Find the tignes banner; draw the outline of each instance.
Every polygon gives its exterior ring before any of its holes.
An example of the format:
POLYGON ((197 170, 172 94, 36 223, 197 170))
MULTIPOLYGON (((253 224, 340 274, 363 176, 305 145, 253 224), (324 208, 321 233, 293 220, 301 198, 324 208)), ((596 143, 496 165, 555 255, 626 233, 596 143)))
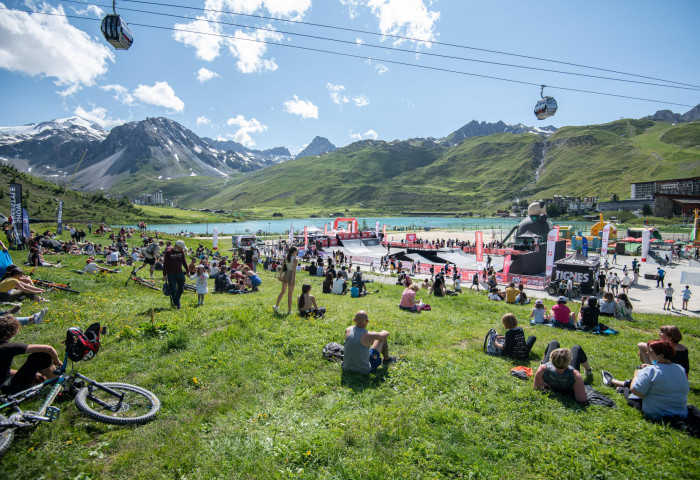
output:
POLYGON ((62 219, 63 199, 60 199, 59 201, 57 219, 57 233, 59 236, 62 232, 63 228, 62 219))

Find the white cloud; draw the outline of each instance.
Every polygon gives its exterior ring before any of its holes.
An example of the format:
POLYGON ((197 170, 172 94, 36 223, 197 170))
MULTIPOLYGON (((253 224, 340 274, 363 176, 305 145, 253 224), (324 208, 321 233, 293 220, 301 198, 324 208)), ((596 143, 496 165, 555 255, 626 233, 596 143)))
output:
POLYGON ((390 69, 383 64, 378 63, 374 65, 379 75, 382 75, 390 70, 390 69))
POLYGON ((211 124, 211 120, 209 119, 205 116, 199 116, 196 120, 197 125, 201 126, 203 125, 207 125, 211 124))
POLYGON ((33 76, 52 77, 56 85, 65 89, 57 93, 65 96, 75 93, 84 87, 94 85, 96 78, 107 72, 108 62, 114 62, 114 55, 107 45, 96 42, 93 37, 69 24, 61 6, 54 8, 47 4, 43 4, 41 11, 56 15, 29 14, 18 10, 6 9, 0 16, 0 68, 33 76))
POLYGON ((228 137, 231 138, 247 147, 252 147, 256 145, 250 134, 263 132, 267 130, 267 126, 259 122, 257 119, 253 118, 249 120, 245 119, 242 115, 238 115, 237 117, 231 118, 227 121, 227 125, 239 127, 237 131, 233 134, 229 134, 228 137))
POLYGON ((236 64, 239 71, 243 73, 252 73, 277 70, 278 66, 274 61, 263 58, 267 50, 267 44, 260 42, 279 41, 283 40, 283 35, 276 32, 257 30, 251 33, 237 32, 235 38, 226 38, 229 50, 238 60, 236 64))
POLYGON ((106 109, 101 107, 94 107, 89 111, 86 110, 80 105, 75 109, 74 114, 91 122, 96 123, 106 129, 119 125, 124 124, 126 120, 115 118, 108 118, 106 109))
POLYGON ((104 91, 110 92, 111 91, 116 92, 113 98, 127 105, 132 105, 135 103, 134 98, 128 91, 128 89, 118 84, 111 84, 107 85, 101 86, 99 88, 104 91))
POLYGON ((82 9, 75 7, 70 7, 77 15, 84 16, 92 16, 98 18, 102 18, 105 14, 104 10, 98 6, 94 5, 86 5, 86 8, 82 9))
POLYGON ((351 140, 357 141, 365 139, 371 139, 376 140, 378 137, 378 133, 372 129, 370 129, 363 133, 355 133, 351 130, 349 133, 351 140))
POLYGON ((174 94, 174 90, 170 87, 168 83, 163 81, 164 82, 156 82, 153 86, 139 85, 133 92, 133 96, 144 103, 160 106, 176 112, 182 112, 184 109, 184 102, 174 94))
POLYGON ((306 100, 300 100, 298 96, 294 95, 294 99, 284 102, 284 110, 289 113, 299 115, 303 118, 309 118, 318 119, 318 107, 311 102, 306 100))
POLYGON ((327 84, 327 88, 329 92, 331 100, 335 103, 339 105, 349 102, 349 99, 341 92, 344 92, 346 88, 342 85, 336 85, 329 82, 327 84))
MULTIPOLYGON (((436 11, 429 11, 423 0, 367 0, 367 5, 379 21, 379 27, 382 34, 389 35, 395 35, 421 39, 415 42, 418 46, 430 47, 431 41, 436 40, 435 26, 440 17, 440 13, 436 11)), ((393 44, 401 44, 404 40, 396 39, 393 44)))
POLYGON ((220 75, 217 73, 212 71, 205 68, 200 68, 197 73, 197 80, 201 83, 203 83, 214 78, 220 78, 220 75))
POLYGON ((368 98, 363 94, 358 96, 353 97, 353 101, 357 107, 363 107, 369 104, 370 102, 368 98))
POLYGON ((348 13, 351 19, 356 18, 359 14, 359 9, 362 3, 361 0, 340 0, 341 5, 348 7, 348 13))
POLYGON ((248 14, 257 14, 291 20, 302 20, 307 11, 311 8, 311 0, 206 0, 204 8, 209 10, 202 16, 198 16, 192 22, 176 24, 174 28, 188 31, 177 31, 173 33, 174 39, 188 46, 194 47, 197 58, 207 61, 212 61, 220 56, 222 47, 227 47, 232 56, 238 59, 237 66, 242 73, 250 73, 276 70, 278 65, 272 60, 264 58, 268 47, 259 41, 282 41, 283 35, 273 31, 256 31, 252 33, 238 29, 232 29, 223 25, 209 22, 229 21, 240 21, 240 18, 222 12, 227 11, 248 14))

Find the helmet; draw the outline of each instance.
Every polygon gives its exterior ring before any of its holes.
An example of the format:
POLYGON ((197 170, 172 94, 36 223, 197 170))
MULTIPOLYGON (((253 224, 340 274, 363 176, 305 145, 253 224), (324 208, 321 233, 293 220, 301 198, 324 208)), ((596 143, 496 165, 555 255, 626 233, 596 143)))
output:
POLYGON ((66 351, 68 358, 74 361, 89 360, 93 358, 98 352, 100 345, 100 324, 94 323, 84 332, 75 326, 68 329, 65 343, 66 345, 66 351))

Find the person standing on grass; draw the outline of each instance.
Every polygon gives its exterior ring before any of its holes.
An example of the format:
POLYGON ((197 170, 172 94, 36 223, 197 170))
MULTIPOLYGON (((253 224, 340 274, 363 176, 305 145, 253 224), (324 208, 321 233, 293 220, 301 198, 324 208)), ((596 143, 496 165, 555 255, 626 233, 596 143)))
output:
POLYGON ((674 290, 672 286, 670 282, 664 291, 665 295, 664 310, 672 310, 673 308, 673 296, 674 290))
POLYGON ((476 272, 473 275, 472 280, 472 284, 470 287, 470 291, 475 285, 478 293, 479 289, 480 291, 479 277, 478 272, 476 272))
POLYGON ((689 286, 685 286, 687 287, 682 291, 682 308, 683 310, 687 310, 688 302, 691 296, 692 295, 690 289, 689 291, 689 286))
POLYGON ((148 264, 150 268, 150 278, 153 279, 154 269, 155 264, 160 252, 160 248, 164 245, 162 241, 156 242, 151 238, 149 243, 143 251, 143 255, 144 257, 142 265, 132 271, 132 274, 136 274, 148 264))
POLYGON ((347 372, 358 373, 367 375, 375 372, 382 363, 387 364, 394 363, 397 358, 389 356, 389 349, 387 340, 389 335, 388 331, 383 330, 379 332, 369 331, 366 328, 369 322, 368 314, 365 311, 361 310, 354 315, 354 325, 347 327, 345 332, 344 355, 342 366, 343 370, 347 372))
POLYGON ((294 245, 289 250, 283 261, 282 270, 279 280, 282 282, 282 288, 275 305, 272 307, 275 313, 279 314, 279 306, 286 291, 288 298, 288 314, 290 314, 292 310, 293 294, 295 282, 298 260, 296 255, 298 250, 294 245))
POLYGON ((181 308, 180 300, 184 291, 185 277, 185 273, 188 269, 187 261, 185 257, 186 251, 186 247, 184 241, 178 239, 173 247, 166 248, 163 261, 163 279, 168 282, 171 292, 171 296, 173 304, 177 309, 181 308))
POLYGON ((198 306, 203 306, 205 296, 208 292, 208 282, 209 276, 206 271, 206 265, 201 264, 196 267, 196 273, 189 278, 195 278, 195 286, 198 297, 198 306))

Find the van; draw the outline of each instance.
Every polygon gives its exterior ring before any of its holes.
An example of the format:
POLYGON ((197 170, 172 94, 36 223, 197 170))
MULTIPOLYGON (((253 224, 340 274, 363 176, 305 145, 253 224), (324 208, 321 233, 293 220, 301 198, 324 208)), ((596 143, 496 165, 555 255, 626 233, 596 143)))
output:
POLYGON ((241 253, 250 248, 255 246, 259 249, 261 245, 265 244, 260 240, 253 234, 247 234, 243 235, 232 235, 232 250, 241 253))

